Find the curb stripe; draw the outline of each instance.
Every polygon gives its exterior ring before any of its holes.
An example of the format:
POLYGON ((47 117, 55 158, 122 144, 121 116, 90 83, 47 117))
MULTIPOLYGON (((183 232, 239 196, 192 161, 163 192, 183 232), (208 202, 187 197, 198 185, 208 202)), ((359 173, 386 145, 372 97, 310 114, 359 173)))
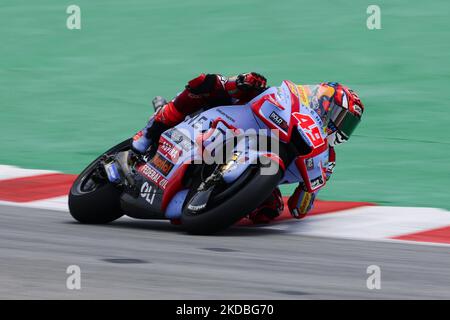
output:
POLYGON ((390 239, 411 241, 420 242, 443 243, 450 244, 450 226, 445 226, 447 227, 438 228, 424 231, 420 232, 393 237, 390 239))
MULTIPOLYGON (((304 219, 306 219, 311 216, 326 214, 331 214, 336 212, 341 211, 362 207, 370 206, 374 206, 377 204, 365 202, 357 202, 335 201, 329 201, 317 199, 316 198, 313 209, 308 213, 304 219)), ((294 219, 290 213, 287 202, 290 197, 283 197, 284 209, 282 213, 275 219, 271 222, 279 222, 290 219, 294 219)), ((244 217, 239 223, 239 225, 253 225, 252 221, 244 217)))
POLYGON ((58 173, 51 173, 47 174, 11 179, 0 180, 0 200, 21 203, 42 200, 67 195, 69 189, 76 177, 76 175, 70 175, 58 173))
POLYGON ((22 177, 26 177, 51 173, 57 173, 59 172, 49 170, 31 169, 26 169, 14 166, 8 165, 0 165, 0 180, 18 178, 22 177))

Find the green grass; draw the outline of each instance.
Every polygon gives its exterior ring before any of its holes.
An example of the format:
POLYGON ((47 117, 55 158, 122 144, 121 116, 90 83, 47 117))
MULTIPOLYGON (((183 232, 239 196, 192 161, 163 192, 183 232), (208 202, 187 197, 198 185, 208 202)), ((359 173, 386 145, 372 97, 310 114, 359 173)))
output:
POLYGON ((320 197, 326 199, 359 200, 391 205, 449 207, 450 145, 449 114, 450 88, 450 27, 448 23, 449 1, 436 0, 431 3, 416 1, 378 1, 382 15, 382 29, 369 31, 366 27, 366 8, 373 1, 244 1, 177 0, 75 1, 82 9, 82 30, 67 30, 65 9, 71 2, 52 0, 29 1, 19 0, 3 0, 0 6, 0 163, 35 168, 47 168, 77 173, 93 158, 113 144, 133 134, 143 126, 150 113, 150 101, 154 95, 172 96, 184 87, 185 82, 200 72, 217 72, 229 75, 252 70, 265 74, 274 86, 286 78, 299 83, 312 83, 331 80, 343 82, 358 91, 366 105, 364 120, 349 143, 338 149, 336 173, 320 197))

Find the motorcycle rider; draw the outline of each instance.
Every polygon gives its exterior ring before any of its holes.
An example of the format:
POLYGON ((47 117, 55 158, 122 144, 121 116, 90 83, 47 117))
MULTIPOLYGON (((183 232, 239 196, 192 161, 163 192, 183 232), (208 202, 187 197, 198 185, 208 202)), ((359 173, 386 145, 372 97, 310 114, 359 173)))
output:
MULTIPOLYGON (((161 134, 168 129, 183 121, 186 116, 206 107, 210 108, 225 105, 243 105, 267 89, 267 81, 265 77, 255 72, 250 72, 231 77, 225 77, 219 74, 201 74, 197 77, 189 81, 184 90, 168 103, 162 97, 156 97, 153 102, 157 111, 150 119, 147 125, 133 137, 132 149, 135 153, 144 154, 157 143, 161 134)), ((348 88, 338 83, 330 82, 311 86, 305 86, 310 94, 310 107, 315 109, 327 127, 329 150, 329 159, 326 174, 328 180, 332 173, 335 165, 335 157, 334 146, 347 140, 361 118, 364 108, 357 94, 348 88)), ((265 223, 277 217, 284 209, 283 199, 280 191, 277 187, 270 197, 248 216, 255 223, 265 223)), ((307 191, 304 185, 300 184, 288 200, 288 206, 291 214, 296 218, 303 218, 312 208, 317 192, 311 193, 307 191)))

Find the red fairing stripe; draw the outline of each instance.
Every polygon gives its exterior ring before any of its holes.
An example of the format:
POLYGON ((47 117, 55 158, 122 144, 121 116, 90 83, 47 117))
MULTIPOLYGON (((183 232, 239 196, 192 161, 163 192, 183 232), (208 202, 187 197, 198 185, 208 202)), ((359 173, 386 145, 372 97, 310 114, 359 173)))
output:
POLYGON ((217 127, 218 123, 222 122, 227 128, 231 130, 236 134, 240 134, 240 130, 237 128, 229 124, 224 120, 222 118, 218 117, 212 123, 210 127, 207 132, 199 134, 196 138, 196 143, 201 146, 203 141, 208 139, 214 132, 217 127))
POLYGON ((173 178, 168 181, 167 185, 163 194, 161 208, 164 212, 165 211, 170 201, 175 195, 177 192, 181 190, 182 186, 182 180, 186 171, 189 166, 190 163, 183 163, 173 174, 173 178))
POLYGON ((232 130, 235 135, 241 134, 241 130, 228 123, 220 117, 217 117, 212 123, 210 127, 206 132, 198 134, 196 138, 195 139, 196 144, 199 146, 198 153, 201 156, 203 156, 203 142, 209 138, 211 137, 211 136, 215 131, 217 127, 217 126, 220 122, 224 124, 228 129, 232 130))
POLYGON ((307 155, 297 157, 295 160, 295 163, 297 167, 300 172, 303 179, 308 192, 314 192, 325 186, 326 182, 326 177, 325 170, 321 164, 322 173, 322 177, 323 183, 315 188, 314 189, 311 187, 311 183, 308 175, 306 166, 305 161, 306 158, 309 158, 314 157, 326 151, 329 145, 325 144, 320 147, 316 149, 315 149, 307 155))
POLYGON ((291 82, 287 80, 283 81, 286 83, 290 91, 292 104, 291 114, 291 117, 288 132, 287 141, 290 141, 292 133, 293 128, 297 126, 298 122, 292 115, 293 114, 300 111, 300 106, 299 95, 296 86, 291 82), (294 86, 295 92, 293 90, 292 86, 294 86))
POLYGON ((279 156, 273 153, 268 153, 261 155, 264 156, 276 162, 283 170, 284 171, 286 170, 284 162, 279 156))
MULTIPOLYGON (((257 101, 253 103, 251 107, 253 112, 270 128, 278 131, 280 140, 286 143, 290 141, 293 128, 298 125, 298 120, 291 116, 288 132, 287 133, 280 129, 273 123, 264 117, 260 112, 262 105, 266 100, 270 102, 282 110, 285 108, 277 102, 274 94, 269 94, 271 95, 266 95, 257 101)), ((285 80, 285 82, 290 90, 291 100, 292 105, 291 114, 298 112, 300 107, 299 96, 297 91, 293 92, 294 89, 297 90, 295 86, 292 82, 285 80)))

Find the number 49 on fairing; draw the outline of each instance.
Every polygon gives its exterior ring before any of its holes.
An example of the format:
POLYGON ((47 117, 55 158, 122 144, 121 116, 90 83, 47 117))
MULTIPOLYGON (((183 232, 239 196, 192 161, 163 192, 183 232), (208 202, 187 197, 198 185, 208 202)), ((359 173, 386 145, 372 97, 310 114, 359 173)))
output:
POLYGON ((320 129, 317 124, 312 118, 312 117, 306 114, 302 114, 298 112, 296 112, 292 114, 294 118, 298 120, 300 126, 311 142, 315 149, 316 148, 322 146, 325 142, 321 134, 320 129))

